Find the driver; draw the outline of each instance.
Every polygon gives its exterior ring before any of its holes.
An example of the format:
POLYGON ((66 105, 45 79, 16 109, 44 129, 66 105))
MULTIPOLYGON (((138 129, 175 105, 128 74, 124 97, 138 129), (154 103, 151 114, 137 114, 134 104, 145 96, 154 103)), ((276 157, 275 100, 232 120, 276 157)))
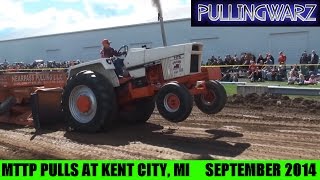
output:
MULTIPOLYGON (((115 50, 110 46, 111 42, 107 39, 104 39, 102 42, 103 47, 100 52, 101 58, 110 58, 114 56, 118 56, 117 57, 125 54, 125 51, 124 53, 120 53, 115 50)), ((114 61, 115 70, 116 74, 120 77, 122 77, 123 71, 122 69, 124 65, 123 64, 123 60, 119 59, 118 59, 114 61)))
POLYGON ((117 51, 110 46, 111 43, 112 42, 107 39, 104 39, 102 42, 103 47, 100 52, 101 58, 109 58, 115 56, 121 56, 122 54, 117 52, 117 51))

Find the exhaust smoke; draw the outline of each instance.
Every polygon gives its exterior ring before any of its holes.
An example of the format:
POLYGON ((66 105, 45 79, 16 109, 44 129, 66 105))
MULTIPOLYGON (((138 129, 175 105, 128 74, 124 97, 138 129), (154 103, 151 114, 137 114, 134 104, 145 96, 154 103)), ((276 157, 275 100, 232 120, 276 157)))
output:
POLYGON ((152 2, 153 6, 157 8, 159 14, 162 16, 162 10, 160 0, 152 0, 152 2))
POLYGON ((152 2, 153 6, 157 8, 158 12, 158 21, 160 21, 161 30, 163 43, 163 46, 167 46, 166 36, 165 31, 163 20, 163 17, 161 4, 160 0, 152 0, 152 2))

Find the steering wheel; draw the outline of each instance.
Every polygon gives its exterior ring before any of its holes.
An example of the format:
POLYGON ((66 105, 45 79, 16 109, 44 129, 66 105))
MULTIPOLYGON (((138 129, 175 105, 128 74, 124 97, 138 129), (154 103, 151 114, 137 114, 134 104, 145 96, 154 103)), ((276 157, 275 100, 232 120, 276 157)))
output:
POLYGON ((118 54, 122 54, 126 57, 129 49, 127 45, 122 46, 118 51, 118 54))

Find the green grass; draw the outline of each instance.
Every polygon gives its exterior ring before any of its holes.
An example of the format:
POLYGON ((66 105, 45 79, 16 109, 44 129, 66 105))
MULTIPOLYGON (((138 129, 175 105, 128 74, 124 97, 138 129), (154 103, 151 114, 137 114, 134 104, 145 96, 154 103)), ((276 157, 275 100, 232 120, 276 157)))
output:
POLYGON ((228 96, 233 96, 231 95, 237 94, 237 87, 238 86, 234 85, 226 84, 228 85, 223 85, 226 91, 228 96))

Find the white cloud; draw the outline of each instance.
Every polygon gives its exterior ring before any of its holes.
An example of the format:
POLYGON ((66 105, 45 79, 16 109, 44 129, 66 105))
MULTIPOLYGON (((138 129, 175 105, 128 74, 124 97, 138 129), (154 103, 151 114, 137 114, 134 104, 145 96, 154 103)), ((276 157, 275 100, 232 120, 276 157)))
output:
POLYGON ((83 2, 84 8, 89 18, 94 18, 95 17, 95 13, 94 10, 91 5, 89 1, 90 0, 83 0, 83 2))
MULTIPOLYGON (((68 32, 100 28, 148 22, 157 20, 157 10, 152 5, 150 0, 56 0, 57 3, 83 3, 84 11, 80 11, 75 9, 66 9, 62 10, 52 7, 33 14, 25 12, 23 6, 26 1, 30 1, 35 2, 40 0, 28 0, 23 2, 15 0, 2 0, 0 8, 0 31, 7 28, 11 28, 15 30, 7 37, 1 37, 0 33, 0 39, 6 39, 57 33, 68 32), (98 15, 94 8, 97 6, 109 9, 125 10, 129 7, 132 7, 132 13, 125 15, 109 17, 102 15, 98 15)), ((182 18, 186 17, 190 17, 190 8, 191 0, 188 0, 188 4, 184 4, 179 0, 162 0, 162 5, 164 17, 165 20, 182 18)))

